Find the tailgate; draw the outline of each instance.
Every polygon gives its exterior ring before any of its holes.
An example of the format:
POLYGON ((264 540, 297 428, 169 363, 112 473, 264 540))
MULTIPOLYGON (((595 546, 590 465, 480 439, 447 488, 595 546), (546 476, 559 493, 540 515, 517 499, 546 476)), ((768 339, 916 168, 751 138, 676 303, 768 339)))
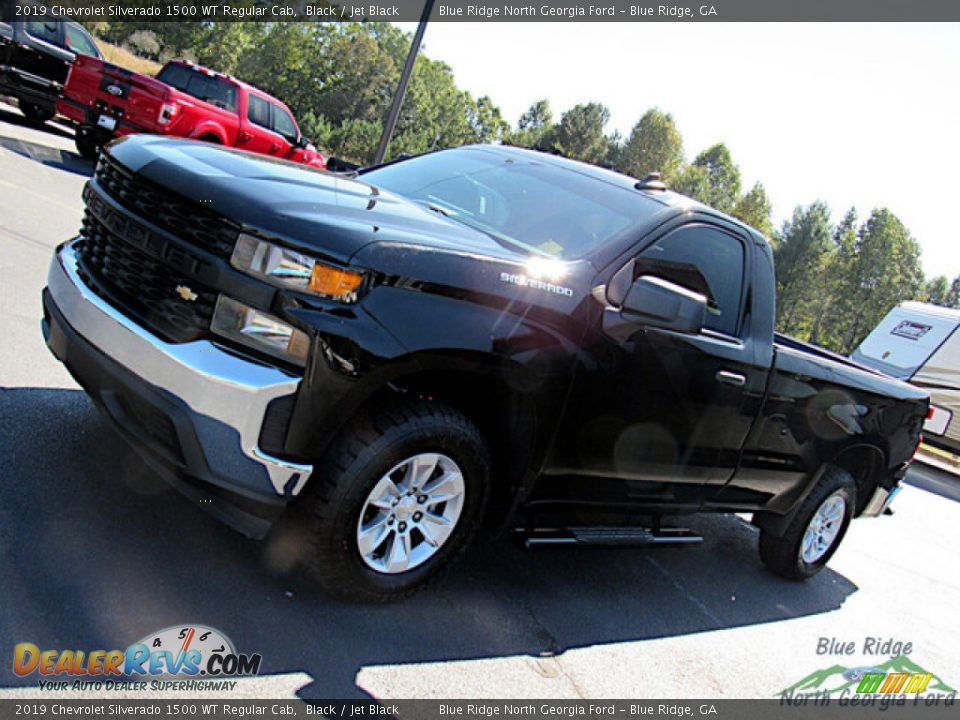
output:
POLYGON ((79 56, 72 68, 64 90, 65 97, 101 114, 106 114, 136 126, 143 130, 154 131, 158 129, 158 118, 161 106, 170 93, 169 87, 149 76, 131 71, 94 58, 79 56))

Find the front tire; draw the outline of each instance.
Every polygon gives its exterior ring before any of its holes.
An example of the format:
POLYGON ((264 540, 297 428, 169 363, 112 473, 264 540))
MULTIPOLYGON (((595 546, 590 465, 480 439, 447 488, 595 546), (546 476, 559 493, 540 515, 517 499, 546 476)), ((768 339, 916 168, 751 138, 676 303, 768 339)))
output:
POLYGON ((792 580, 804 580, 818 573, 825 567, 845 536, 856 506, 856 483, 849 473, 838 467, 830 466, 824 472, 817 484, 803 503, 782 535, 776 535, 768 530, 761 530, 759 548, 760 556, 765 565, 776 574, 792 580))
POLYGON ((306 567, 326 591, 348 599, 376 602, 394 600, 414 593, 460 557, 480 526, 489 493, 490 460, 488 447, 478 428, 463 415, 442 403, 422 402, 386 404, 352 422, 323 459, 312 482, 316 484, 301 510, 307 527, 306 567))

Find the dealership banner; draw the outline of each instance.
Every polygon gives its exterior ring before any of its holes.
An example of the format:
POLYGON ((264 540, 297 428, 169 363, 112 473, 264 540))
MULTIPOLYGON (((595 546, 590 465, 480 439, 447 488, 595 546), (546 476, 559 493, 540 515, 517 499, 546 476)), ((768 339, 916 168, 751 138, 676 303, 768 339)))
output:
MULTIPOLYGON (((657 22, 806 21, 888 22, 960 20, 960 2, 949 0, 719 0, 689 2, 655 3, 638 0, 552 0, 536 2, 483 0, 434 0, 430 21, 489 22, 657 22)), ((206 21, 320 21, 333 22, 356 21, 416 21, 421 17, 426 0, 350 0, 339 2, 320 0, 230 0, 225 2, 186 0, 0 0, 0 21, 54 20, 163 22, 206 21)))
POLYGON ((113 718, 129 716, 191 720, 195 718, 280 718, 294 720, 305 718, 342 718, 357 720, 371 720, 375 718, 397 718, 401 720, 447 720, 452 719, 531 718, 535 720, 662 718, 666 720, 681 718, 747 720, 775 720, 781 718, 812 720, 884 718, 954 718, 957 708, 950 703, 913 704, 912 699, 903 706, 874 703, 805 703, 794 706, 777 700, 599 700, 595 701, 533 700, 402 700, 395 701, 355 700, 207 700, 201 699, 155 700, 41 700, 19 701, 3 699, 0 703, 0 720, 64 718, 113 718))

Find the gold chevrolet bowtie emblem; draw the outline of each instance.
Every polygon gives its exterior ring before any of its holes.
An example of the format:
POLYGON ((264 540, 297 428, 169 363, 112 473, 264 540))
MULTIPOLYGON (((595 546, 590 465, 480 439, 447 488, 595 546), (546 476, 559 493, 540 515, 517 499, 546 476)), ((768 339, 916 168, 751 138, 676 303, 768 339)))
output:
POLYGON ((181 285, 176 287, 176 291, 183 300, 192 302, 197 301, 198 295, 192 291, 189 287, 181 285))

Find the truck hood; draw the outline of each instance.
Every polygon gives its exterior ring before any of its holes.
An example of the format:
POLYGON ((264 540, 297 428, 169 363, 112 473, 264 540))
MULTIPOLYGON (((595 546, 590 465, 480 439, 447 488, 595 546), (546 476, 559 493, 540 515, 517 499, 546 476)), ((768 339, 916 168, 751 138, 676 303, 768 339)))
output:
POLYGON ((514 261, 523 260, 528 254, 501 243, 486 234, 457 223, 433 211, 361 181, 277 159, 194 141, 141 135, 129 136, 111 145, 109 153, 136 174, 268 237, 274 237, 299 250, 345 264, 361 249, 374 243, 407 244, 460 253, 472 253, 514 261))
POLYGON ((111 156, 141 177, 229 218, 256 234, 320 258, 379 272, 400 282, 445 287, 549 307, 561 313, 569 313, 587 296, 596 271, 587 260, 562 262, 539 257, 363 181, 259 155, 188 140, 138 135, 125 137, 109 146, 111 156))

